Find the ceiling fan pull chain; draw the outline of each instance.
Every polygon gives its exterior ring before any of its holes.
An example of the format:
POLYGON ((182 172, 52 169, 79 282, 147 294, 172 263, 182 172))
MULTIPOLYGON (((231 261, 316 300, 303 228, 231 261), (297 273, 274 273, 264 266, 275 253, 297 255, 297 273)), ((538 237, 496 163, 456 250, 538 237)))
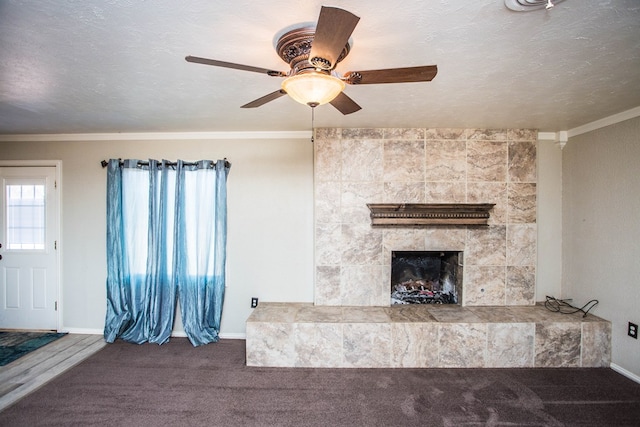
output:
POLYGON ((311 113, 312 111, 311 118, 311 130, 312 132, 311 139, 312 145, 314 142, 315 131, 314 122, 315 117, 314 119, 315 108, 313 107, 311 107, 311 113))

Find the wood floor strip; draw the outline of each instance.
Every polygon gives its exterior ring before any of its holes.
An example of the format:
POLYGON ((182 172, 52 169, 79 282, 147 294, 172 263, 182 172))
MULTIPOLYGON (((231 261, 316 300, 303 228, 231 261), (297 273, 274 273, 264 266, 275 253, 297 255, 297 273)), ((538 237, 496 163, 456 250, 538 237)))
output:
POLYGON ((58 363, 56 357, 63 354, 71 348, 82 347, 89 345, 95 341, 95 335, 68 335, 39 349, 28 354, 5 366, 0 369, 0 383, 9 382, 21 375, 29 374, 32 370, 45 369, 58 363))
POLYGON ((103 348, 106 344, 101 335, 69 335, 58 340, 35 351, 0 369, 0 411, 1 411, 54 378, 103 348))
POLYGON ((47 354, 42 353, 46 357, 42 362, 22 370, 16 369, 15 373, 12 377, 7 379, 8 381, 19 382, 25 382, 29 379, 37 376, 62 364, 66 363, 66 360, 74 357, 78 353, 97 342, 90 336, 86 338, 78 341, 72 345, 69 346, 56 352, 54 349, 47 349, 47 354))

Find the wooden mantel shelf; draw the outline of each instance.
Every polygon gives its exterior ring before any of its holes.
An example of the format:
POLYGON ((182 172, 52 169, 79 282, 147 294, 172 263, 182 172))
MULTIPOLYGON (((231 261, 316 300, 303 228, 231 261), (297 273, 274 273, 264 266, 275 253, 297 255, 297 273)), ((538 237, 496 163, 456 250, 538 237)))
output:
POLYGON ((450 225, 462 225, 487 226, 490 215, 489 211, 496 205, 487 203, 473 204, 459 204, 367 204, 371 212, 371 226, 404 226, 408 227, 417 226, 450 225))

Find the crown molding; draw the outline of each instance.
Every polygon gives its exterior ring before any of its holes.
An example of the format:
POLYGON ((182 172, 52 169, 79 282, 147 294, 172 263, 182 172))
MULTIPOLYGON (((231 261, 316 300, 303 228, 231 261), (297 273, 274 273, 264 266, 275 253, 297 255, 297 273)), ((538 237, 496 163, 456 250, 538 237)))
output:
POLYGON ((568 140, 568 131, 561 131, 557 132, 538 132, 538 141, 551 141, 555 143, 558 148, 563 149, 566 144, 568 140))
POLYGON ((557 133, 555 132, 538 132, 538 140, 541 141, 556 141, 557 139, 557 133))
MULTIPOLYGON (((135 141, 158 140, 201 140, 276 139, 310 139, 314 131, 239 131, 237 132, 152 132, 130 133, 81 133, 59 134, 8 134, 0 135, 0 142, 73 141, 135 141)), ((563 132, 568 138, 640 116, 640 106, 563 132)), ((559 141, 559 132, 538 132, 538 140, 545 141, 559 141)))
POLYGON ((569 137, 575 136, 595 130, 611 125, 640 116, 640 106, 611 116, 609 116, 586 124, 569 130, 567 132, 569 137))
POLYGON ((65 141, 69 142, 74 141, 81 141, 85 142, 96 141, 132 141, 163 140, 235 140, 242 139, 246 140, 265 139, 310 139, 312 136, 312 131, 258 131, 252 132, 248 131, 238 132, 160 132, 138 133, 94 133, 60 134, 28 134, 0 135, 0 142, 8 142, 65 141))
POLYGON ((561 149, 566 145, 568 138, 599 129, 611 125, 627 120, 635 118, 640 116, 640 106, 611 116, 610 116, 567 130, 569 131, 549 132, 538 132, 538 141, 555 141, 561 149))

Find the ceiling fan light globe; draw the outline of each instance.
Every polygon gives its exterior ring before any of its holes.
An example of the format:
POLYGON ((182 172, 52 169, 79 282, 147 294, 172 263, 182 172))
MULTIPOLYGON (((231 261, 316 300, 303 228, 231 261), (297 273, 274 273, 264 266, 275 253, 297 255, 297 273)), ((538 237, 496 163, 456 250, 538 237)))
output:
POLYGON ((306 105, 322 105, 331 101, 340 94, 345 87, 345 83, 340 79, 331 75, 319 73, 305 73, 286 78, 282 83, 282 88, 291 98, 300 103, 306 105))

